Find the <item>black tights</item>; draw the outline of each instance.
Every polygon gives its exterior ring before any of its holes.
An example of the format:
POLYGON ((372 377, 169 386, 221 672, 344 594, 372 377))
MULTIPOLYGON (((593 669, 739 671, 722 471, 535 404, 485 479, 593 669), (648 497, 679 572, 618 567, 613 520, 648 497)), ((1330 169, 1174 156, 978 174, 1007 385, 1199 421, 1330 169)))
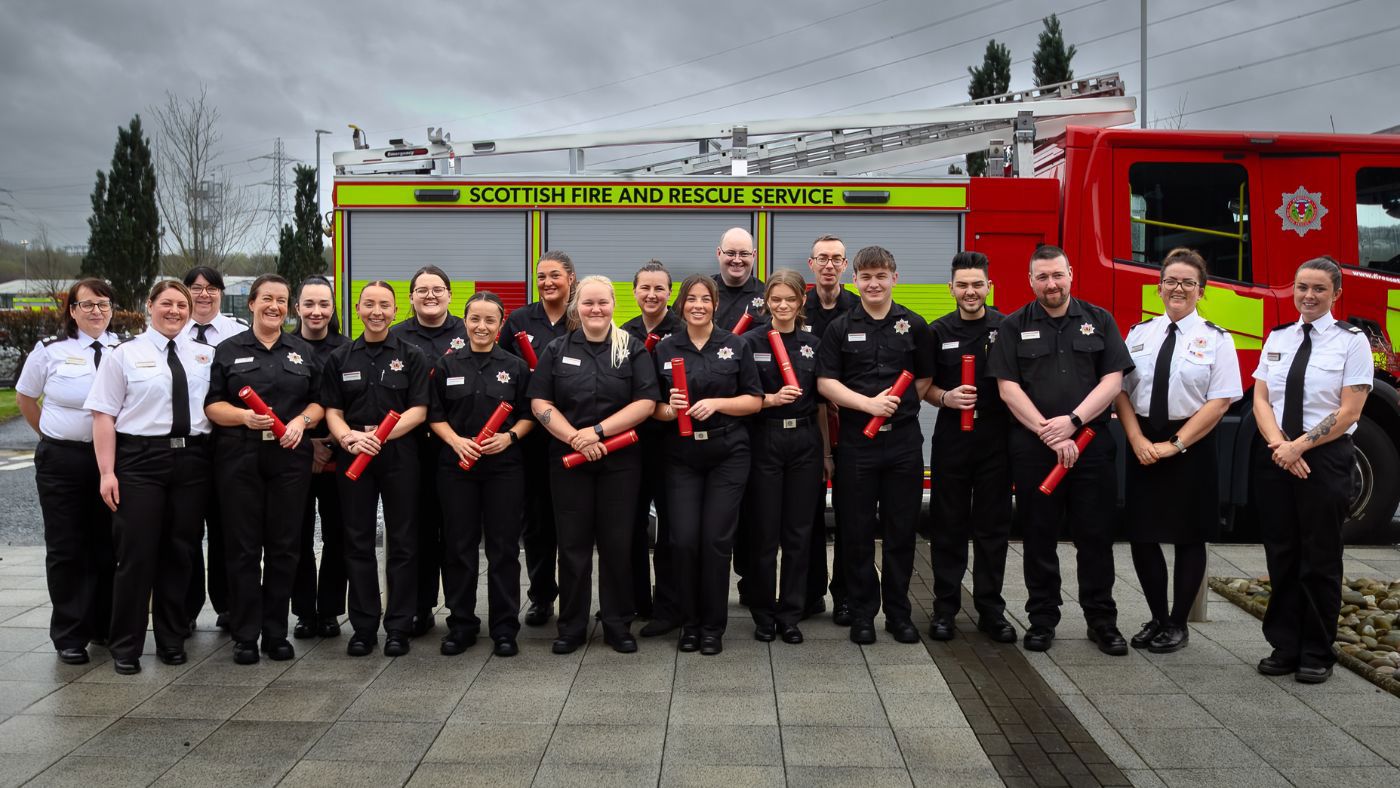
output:
POLYGON ((1169 621, 1183 628, 1207 567, 1207 552, 1205 542, 1175 545, 1175 573, 1173 587, 1173 603, 1169 617, 1167 603, 1167 591, 1168 571, 1161 545, 1153 542, 1131 544, 1132 560, 1153 618, 1164 622, 1169 621))

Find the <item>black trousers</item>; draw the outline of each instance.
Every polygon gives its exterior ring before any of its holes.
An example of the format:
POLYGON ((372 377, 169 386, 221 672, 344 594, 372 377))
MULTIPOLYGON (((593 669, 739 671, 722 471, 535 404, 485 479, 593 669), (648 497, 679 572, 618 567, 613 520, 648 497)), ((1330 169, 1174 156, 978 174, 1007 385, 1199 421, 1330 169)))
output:
POLYGON ((86 647, 91 640, 106 640, 111 616, 111 593, 113 570, 111 512, 101 500, 99 489, 100 478, 92 443, 41 438, 34 455, 36 482, 44 524, 47 587, 53 608, 50 624, 50 639, 56 649, 86 647))
POLYGON ((117 436, 115 472, 119 483, 120 502, 112 520, 115 560, 109 645, 114 659, 138 659, 143 653, 149 611, 158 648, 180 648, 190 631, 186 595, 190 585, 191 557, 198 548, 205 509, 213 487, 208 445, 203 443, 176 450, 139 440, 117 436))
POLYGON ((417 564, 418 582, 416 614, 425 618, 431 617, 438 604, 441 585, 443 555, 445 550, 442 508, 432 503, 439 498, 438 477, 435 471, 443 445, 437 437, 425 428, 423 434, 418 435, 419 453, 418 501, 417 528, 418 559, 417 564))
POLYGON ((1304 458, 1310 467, 1309 477, 1301 480, 1272 463, 1271 454, 1261 441, 1256 441, 1253 463, 1254 493, 1263 526, 1263 540, 1272 590, 1263 623, 1263 632, 1278 659, 1308 667, 1329 667, 1337 661, 1332 650, 1340 607, 1343 560, 1342 526, 1347 514, 1354 446, 1351 436, 1343 436, 1306 452, 1304 458))
POLYGON ((586 637, 592 610, 592 557, 596 543, 599 566, 599 601, 604 634, 613 638, 628 630, 632 616, 631 542, 633 529, 632 521, 642 465, 640 451, 623 449, 600 460, 565 469, 557 457, 551 462, 549 481, 553 489, 554 521, 557 525, 559 565, 559 600, 558 632, 560 637, 580 641, 586 637))
POLYGON ((1012 470, 1017 493, 1017 517, 1022 518, 1024 573, 1029 595, 1026 607, 1030 626, 1054 629, 1059 624, 1062 601, 1060 568, 1056 551, 1062 522, 1066 522, 1077 553, 1079 599, 1088 626, 1116 626, 1117 610, 1112 595, 1114 579, 1113 540, 1114 514, 1116 507, 1115 446, 1106 428, 1100 431, 1051 495, 1042 494, 1038 488, 1057 461, 1055 453, 1029 431, 1015 425, 1010 438, 1012 470))
POLYGON ((526 478, 538 481, 530 486, 530 494, 525 502, 523 538, 527 574, 529 579, 527 595, 532 603, 542 606, 551 606, 560 592, 556 573, 559 561, 555 509, 552 485, 543 483, 543 480, 552 478, 557 460, 551 461, 549 450, 550 438, 546 435, 535 435, 526 438, 522 446, 525 462, 526 478))
POLYGON ((217 614, 226 614, 229 609, 228 595, 227 560, 223 530, 222 509, 216 486, 211 484, 205 504, 204 520, 201 530, 207 532, 208 560, 206 564, 202 539, 196 538, 191 548, 191 569, 185 604, 187 622, 196 619, 204 606, 206 598, 217 614))
MULTIPOLYGON (((825 480, 819 480, 819 490, 818 505, 814 514, 809 555, 808 587, 807 598, 809 602, 822 599, 829 590, 836 605, 846 599, 846 584, 841 570, 844 560, 843 541, 839 527, 833 532, 833 551, 831 567, 828 571, 826 552, 826 500, 827 486, 825 480)), ((839 423, 833 419, 830 424, 837 429, 830 434, 839 446, 839 423)), ((833 478, 831 489, 833 512, 836 506, 837 488, 833 478)), ((828 404, 829 410, 835 405, 828 404)))
POLYGON ((887 621, 909 621, 912 615, 908 592, 912 571, 916 528, 922 504, 923 461, 921 432, 916 419, 908 419, 871 439, 862 434, 864 423, 854 419, 844 423, 836 453, 837 522, 844 541, 843 567, 852 616, 855 621, 872 621, 883 605, 887 621), (882 569, 877 576, 874 562, 876 538, 882 539, 882 569))
POLYGON ((961 608, 962 581, 968 565, 968 543, 971 539, 973 558, 973 602, 980 618, 990 620, 1004 619, 1006 605, 1002 593, 1012 516, 1010 463, 1007 453, 1006 426, 981 424, 971 433, 962 433, 956 423, 943 421, 935 433, 930 462, 932 474, 931 507, 933 522, 930 555, 934 578, 934 616, 954 617, 961 608), (950 424, 954 434, 946 435, 944 424, 950 424))
POLYGON ((718 435, 711 429, 709 439, 703 441, 677 435, 668 438, 669 459, 666 482, 671 524, 670 540, 675 584, 683 628, 704 636, 723 636, 727 624, 729 573, 738 519, 750 468, 749 434, 744 425, 734 424, 718 435))
POLYGON ((669 516, 664 485, 666 454, 664 424, 649 421, 637 428, 641 439, 638 445, 644 459, 635 517, 631 552, 632 562, 634 613, 642 617, 676 621, 673 587, 662 585, 662 577, 670 575, 669 546, 662 535, 669 535, 669 516), (654 504, 657 520, 654 555, 649 531, 650 511, 654 504), (657 579, 653 598, 652 574, 653 562, 657 579))
POLYGON ((294 450, 284 449, 278 442, 260 440, 261 432, 240 429, 219 431, 215 439, 215 477, 225 509, 223 519, 230 599, 230 635, 237 641, 277 641, 287 639, 289 605, 298 562, 304 507, 311 476, 312 447, 305 441, 294 450))
POLYGON ((449 612, 447 623, 452 632, 480 633, 481 622, 475 611, 480 558, 478 552, 484 537, 487 562, 488 625, 490 637, 514 637, 520 628, 520 544, 523 502, 526 495, 523 464, 517 451, 516 456, 503 460, 490 456, 481 458, 468 472, 457 466, 457 456, 453 454, 448 462, 438 461, 436 472, 441 504, 444 544, 442 567, 444 594, 449 612))
POLYGON ((376 635, 382 612, 385 631, 407 633, 411 629, 417 601, 417 532, 415 520, 418 509, 417 491, 418 457, 416 442, 410 435, 385 444, 356 482, 344 476, 344 469, 349 467, 352 455, 337 451, 337 482, 345 512, 345 560, 349 591, 349 620, 356 634, 376 635), (387 603, 381 607, 376 549, 377 505, 381 500, 384 508, 386 564, 387 603))
POLYGON ((811 532, 823 471, 822 442, 816 424, 809 421, 789 430, 782 427, 783 421, 766 420, 755 423, 751 432, 752 461, 747 495, 753 505, 750 518, 752 555, 750 592, 756 601, 750 610, 756 623, 794 625, 798 623, 806 606, 811 532), (779 580, 778 551, 782 548, 781 575, 779 580))
POLYGON ((347 591, 346 569, 344 555, 344 529, 341 505, 336 478, 345 469, 333 463, 329 469, 312 474, 302 518, 299 554, 291 604, 293 614, 308 621, 336 618, 345 612, 347 591), (314 544, 317 516, 319 512, 323 547, 318 571, 314 544))

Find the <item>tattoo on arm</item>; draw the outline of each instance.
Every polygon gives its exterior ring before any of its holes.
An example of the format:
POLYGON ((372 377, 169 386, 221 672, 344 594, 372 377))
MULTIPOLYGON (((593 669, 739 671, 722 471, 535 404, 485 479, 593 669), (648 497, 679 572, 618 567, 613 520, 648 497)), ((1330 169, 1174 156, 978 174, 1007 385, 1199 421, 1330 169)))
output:
POLYGON ((548 425, 552 414, 552 409, 548 409, 537 415, 541 424, 548 425))
POLYGON ((1329 434, 1332 428, 1337 423, 1337 412, 1334 411, 1328 415, 1312 429, 1308 431, 1305 437, 1311 443, 1316 443, 1320 438, 1329 434))

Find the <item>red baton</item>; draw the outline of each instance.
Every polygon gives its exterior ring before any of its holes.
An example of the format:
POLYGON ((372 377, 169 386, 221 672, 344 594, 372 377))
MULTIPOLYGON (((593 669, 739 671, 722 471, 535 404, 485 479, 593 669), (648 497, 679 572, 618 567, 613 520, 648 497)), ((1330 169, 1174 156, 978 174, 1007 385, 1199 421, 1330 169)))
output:
POLYGON ((538 362, 537 356, 530 342, 528 332, 521 330, 514 335, 521 358, 526 361, 528 366, 531 371, 535 370, 538 362))
MULTIPOLYGON (((679 390, 689 404, 689 394, 685 371, 685 364, 682 358, 677 357, 671 360, 674 387, 679 390)), ((676 413, 680 437, 687 437, 693 434, 692 422, 688 414, 688 404, 686 408, 678 409, 676 413)))
POLYGON ((644 343, 645 349, 649 352, 653 351, 657 343, 660 341, 661 337, 654 333, 648 333, 644 343))
POLYGON ((774 358, 779 365, 784 385, 800 389, 790 357, 786 349, 779 331, 771 329, 767 334, 774 358))
MULTIPOLYGON (((1069 469, 1058 462, 1039 486, 1040 492, 1047 495, 1052 494, 1067 473, 1069 469)), ((1096 435, 1093 429, 1085 427, 1077 434, 1074 440, 1078 452, 1082 453, 1096 435)))
MULTIPOLYGON (((507 401, 501 401, 498 405, 474 440, 479 445, 495 435, 513 409, 507 401)), ((475 459, 468 458, 459 461, 459 466, 465 471, 471 470, 475 463, 475 459)))
MULTIPOLYGON (((401 418, 401 414, 390 410, 375 430, 374 435, 382 446, 401 418)), ((373 458, 373 456, 361 453, 355 456, 351 466, 345 471, 345 476, 353 481, 357 480, 373 458)))
MULTIPOLYGON (((602 444, 610 453, 617 450, 638 443, 639 437, 635 430, 628 431, 603 440, 602 444)), ((575 467, 588 461, 584 454, 580 452, 573 452, 563 457, 562 462, 566 469, 575 467)))
POLYGON ((273 420, 271 430, 278 439, 282 438, 286 430, 286 426, 251 387, 245 385, 238 393, 239 398, 255 413, 262 416, 270 416, 273 420))
MULTIPOLYGON (((889 395, 901 398, 914 379, 913 374, 907 370, 903 370, 889 391, 889 395)), ((863 431, 866 437, 873 439, 886 421, 886 417, 880 416, 873 416, 863 431)))
POLYGON ((753 324, 753 317, 746 311, 736 322, 732 330, 732 334, 741 335, 753 324))
MULTIPOLYGON (((975 384, 975 356, 968 354, 961 357, 961 384, 968 386, 975 384)), ((975 411, 970 409, 961 411, 961 431, 974 431, 975 411)))

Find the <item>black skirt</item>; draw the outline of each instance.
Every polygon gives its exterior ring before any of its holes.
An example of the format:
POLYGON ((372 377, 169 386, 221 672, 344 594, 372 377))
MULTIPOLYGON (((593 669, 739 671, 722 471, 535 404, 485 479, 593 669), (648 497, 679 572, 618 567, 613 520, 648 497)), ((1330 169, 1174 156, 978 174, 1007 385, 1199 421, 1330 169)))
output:
MULTIPOLYGON (((1139 463, 1129 444, 1125 459, 1126 533, 1132 542, 1184 544, 1212 541, 1217 537, 1219 529, 1218 463, 1215 434, 1213 430, 1184 452, 1146 467, 1139 463)), ((1146 438, 1154 443, 1168 441, 1185 424, 1185 420, 1171 422, 1159 433, 1151 429, 1145 417, 1139 416, 1138 421, 1146 438)))

